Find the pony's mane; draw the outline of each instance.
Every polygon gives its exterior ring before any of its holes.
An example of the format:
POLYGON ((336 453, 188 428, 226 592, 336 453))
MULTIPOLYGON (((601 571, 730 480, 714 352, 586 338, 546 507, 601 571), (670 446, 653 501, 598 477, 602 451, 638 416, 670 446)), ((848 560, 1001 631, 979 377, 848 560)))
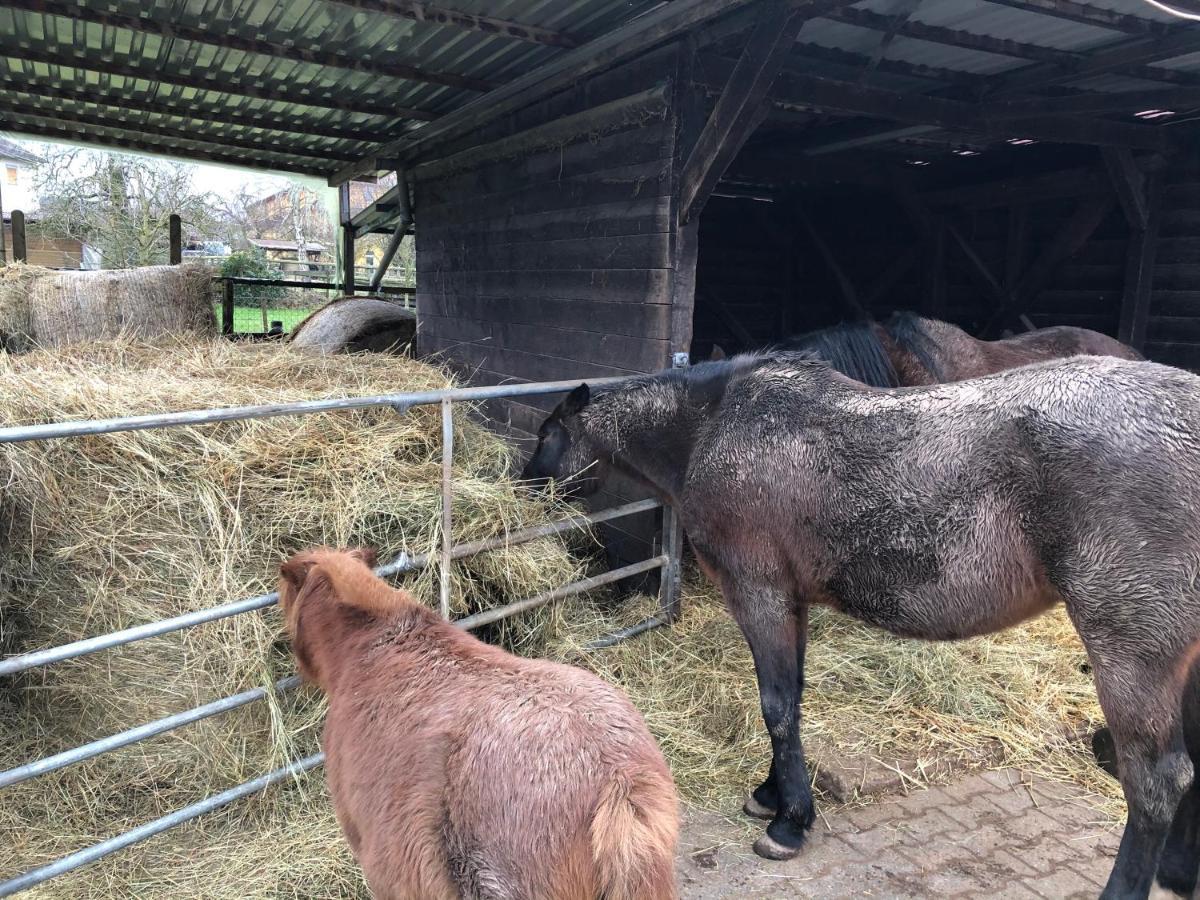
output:
POLYGON ((927 320, 915 313, 914 312, 894 312, 883 326, 891 338, 902 348, 913 354, 937 381, 944 381, 944 375, 937 361, 938 355, 938 343, 926 327, 927 320))
POLYGON ((843 323, 789 338, 774 346, 781 351, 807 351, 815 357, 828 363, 832 368, 861 383, 876 387, 886 388, 899 386, 899 379, 886 350, 880 341, 871 322, 860 321, 843 323))

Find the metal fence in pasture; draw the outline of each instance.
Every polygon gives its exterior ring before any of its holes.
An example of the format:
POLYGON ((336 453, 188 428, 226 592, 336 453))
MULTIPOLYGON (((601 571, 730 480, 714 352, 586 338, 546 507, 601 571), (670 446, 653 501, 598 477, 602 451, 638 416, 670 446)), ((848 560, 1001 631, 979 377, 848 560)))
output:
MULTIPOLYGON (((679 610, 681 533, 673 511, 654 500, 643 500, 515 531, 502 536, 460 544, 453 543, 451 513, 454 403, 556 394, 574 388, 578 380, 335 399, 0 428, 0 443, 68 439, 82 436, 344 410, 389 407, 402 416, 415 406, 440 404, 442 427, 442 539, 438 553, 404 554, 375 569, 383 578, 413 571, 437 563, 440 567, 440 607, 443 617, 450 618, 450 563, 459 559, 662 507, 662 536, 650 558, 499 607, 455 620, 461 628, 472 629, 657 568, 661 573, 658 611, 640 624, 598 638, 591 647, 604 647, 674 620, 679 610)), ((0 897, 12 896, 244 798, 322 764, 324 756, 318 752, 22 874, 0 873, 0 897)), ((271 693, 293 690, 301 681, 296 675, 281 679, 269 688, 250 689, 0 772, 1 789, 264 699, 271 693)), ((277 603, 277 594, 269 593, 0 660, 0 678, 229 617, 253 613, 277 603)), ((591 383, 602 384, 620 379, 602 379, 591 383)))

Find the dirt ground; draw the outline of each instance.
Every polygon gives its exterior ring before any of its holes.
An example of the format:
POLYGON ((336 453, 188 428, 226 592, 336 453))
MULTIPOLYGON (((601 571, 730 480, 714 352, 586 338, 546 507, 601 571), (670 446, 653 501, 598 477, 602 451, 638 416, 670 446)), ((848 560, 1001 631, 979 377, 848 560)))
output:
POLYGON ((752 854, 751 843, 764 824, 743 818, 735 820, 693 809, 686 810, 677 868, 683 897, 693 900, 732 900, 736 898, 929 898, 1095 898, 1100 892, 1115 858, 1122 824, 1097 813, 1079 788, 1033 778, 1014 769, 965 776, 947 785, 881 799, 870 805, 819 816, 808 846, 796 859, 783 863, 765 861, 752 854))

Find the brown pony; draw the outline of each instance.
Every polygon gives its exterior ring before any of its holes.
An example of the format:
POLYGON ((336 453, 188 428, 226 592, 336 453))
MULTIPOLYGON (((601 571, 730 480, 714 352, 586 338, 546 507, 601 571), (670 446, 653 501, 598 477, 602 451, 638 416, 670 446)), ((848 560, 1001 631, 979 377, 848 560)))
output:
MULTIPOLYGON (((1135 360, 1143 359, 1134 349, 1100 332, 1069 326, 1049 327, 994 341, 978 340, 951 323, 898 311, 885 322, 865 321, 843 323, 787 339, 778 345, 777 349, 810 351, 846 376, 874 387, 918 386, 960 381, 1044 361, 1081 355, 1107 356, 1135 360)), ((715 361, 726 358, 723 350, 715 345, 710 358, 715 361)))
POLYGON ((665 761, 639 714, 621 692, 588 672, 552 662, 518 658, 476 639, 372 574, 372 552, 319 549, 298 554, 282 566, 280 600, 300 673, 324 690, 330 703, 323 738, 328 782, 340 824, 375 897, 385 900, 439 900, 443 898, 674 899, 674 857, 678 827, 677 797, 665 761))

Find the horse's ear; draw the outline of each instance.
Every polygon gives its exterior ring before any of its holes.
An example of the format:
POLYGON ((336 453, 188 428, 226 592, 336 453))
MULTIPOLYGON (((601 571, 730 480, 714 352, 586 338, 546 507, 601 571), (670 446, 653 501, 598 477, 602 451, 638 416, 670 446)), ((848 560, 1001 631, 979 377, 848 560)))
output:
POLYGON ((352 548, 348 551, 351 556, 362 562, 372 569, 376 568, 378 561, 378 556, 375 548, 365 547, 352 548))
POLYGON ((591 398, 589 384, 583 383, 569 393, 559 406, 559 416, 566 417, 574 416, 587 406, 591 398))
POLYGON ((710 361, 721 361, 726 359, 726 353, 720 345, 714 344, 710 354, 710 361))

